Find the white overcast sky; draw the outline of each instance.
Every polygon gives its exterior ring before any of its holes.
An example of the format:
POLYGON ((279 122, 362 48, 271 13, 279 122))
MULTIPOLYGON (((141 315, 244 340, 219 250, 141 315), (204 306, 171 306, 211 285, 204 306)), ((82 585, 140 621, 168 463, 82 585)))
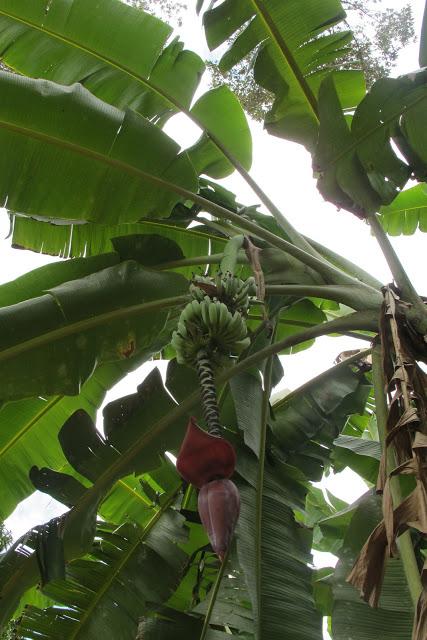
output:
MULTIPOLYGON (((316 190, 315 182, 312 177, 310 158, 304 147, 267 135, 259 124, 251 122, 254 152, 254 158, 251 174, 297 229, 331 248, 366 269, 384 283, 390 281, 390 273, 380 252, 366 225, 346 212, 338 212, 332 205, 325 203, 316 190)), ((334 358, 340 351, 356 347, 360 343, 349 338, 325 338, 317 339, 315 346, 306 352, 282 358, 285 370, 284 386, 293 389, 332 365, 334 358)), ((0 210, 0 283, 10 280, 29 270, 56 259, 25 251, 11 249, 10 240, 6 238, 8 231, 8 220, 6 212, 0 210)), ((413 236, 393 238, 392 242, 414 284, 421 294, 427 294, 424 280, 425 268, 426 234, 417 233, 413 236)), ((6 523, 16 537, 32 526, 46 520, 58 513, 58 504, 47 496, 39 495, 21 503, 6 523)), ((191 7, 186 14, 181 34, 188 48, 197 51, 204 59, 209 55, 202 33, 199 20, 194 13, 194 3, 189 0, 191 7)), ((353 473, 346 473, 326 481, 326 485, 338 496, 350 502, 357 498, 365 489, 363 484, 353 473)), ((167 125, 166 131, 184 147, 189 146, 199 135, 197 129, 182 116, 175 116, 167 125)), ((133 392, 151 367, 145 365, 140 371, 127 377, 108 395, 108 400, 133 392)), ((393 76, 418 69, 418 43, 405 48, 393 76)), ((233 175, 224 181, 225 185, 237 194, 239 201, 250 205, 258 202, 239 176, 233 175)), ((410 0, 419 34, 424 4, 424 0, 410 0)), ((394 0, 385 0, 382 5, 398 8, 407 3, 394 0)), ((316 563, 323 564, 332 560, 316 554, 316 563)))

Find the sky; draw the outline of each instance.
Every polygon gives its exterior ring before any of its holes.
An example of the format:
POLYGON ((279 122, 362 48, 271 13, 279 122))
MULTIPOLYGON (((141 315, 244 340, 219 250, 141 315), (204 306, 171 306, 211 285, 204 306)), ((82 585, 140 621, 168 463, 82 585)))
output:
MULTIPOLYGON (((258 123, 250 122, 253 138, 254 158, 251 174, 294 226, 300 231, 360 265, 384 283, 391 281, 390 272, 367 225, 346 212, 339 212, 330 204, 323 201, 316 188, 311 169, 310 157, 303 147, 268 135, 258 123)), ((295 389, 307 380, 331 366, 337 354, 345 350, 359 347, 360 342, 350 338, 324 338, 317 339, 315 346, 303 353, 282 357, 285 374, 282 385, 289 389, 295 389)), ((25 251, 13 250, 7 237, 9 225, 6 213, 0 210, 0 283, 8 281, 32 269, 57 259, 25 251)), ((47 495, 38 494, 21 503, 6 523, 16 538, 31 527, 56 515, 62 507, 47 495)), ((392 243, 415 286, 421 294, 426 294, 424 258, 427 237, 419 232, 410 237, 392 238, 392 243)), ((355 501, 367 488, 353 472, 347 471, 337 476, 331 476, 322 483, 337 496, 349 502, 355 501)), ((180 34, 187 46, 205 58, 209 55, 191 0, 191 7, 185 17, 180 34)), ((176 116, 167 124, 166 131, 184 147, 191 145, 199 136, 198 130, 182 116, 176 116)), ((148 363, 139 371, 128 376, 107 395, 106 403, 125 394, 132 393, 152 366, 148 363)), ((222 183, 238 195, 238 200, 248 205, 257 204, 257 199, 239 176, 234 174, 222 183)), ((398 65, 392 75, 409 72, 418 68, 418 43, 406 48, 399 58, 398 65)), ((410 0, 419 34, 424 4, 423 0, 410 0)), ((316 554, 315 561, 318 567, 333 562, 334 558, 324 554, 316 554)), ((404 4, 396 0, 389 0, 383 4, 398 8, 404 4)))

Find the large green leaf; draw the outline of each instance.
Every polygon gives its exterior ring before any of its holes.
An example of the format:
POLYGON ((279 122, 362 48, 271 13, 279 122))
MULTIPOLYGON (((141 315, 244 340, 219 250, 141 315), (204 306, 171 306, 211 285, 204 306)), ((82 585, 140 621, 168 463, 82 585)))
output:
POLYGON ((345 515, 348 505, 328 492, 328 502, 325 498, 324 492, 320 489, 311 485, 307 494, 305 509, 303 514, 298 514, 304 525, 313 528, 313 548, 319 551, 334 553, 342 546, 342 539, 344 535, 341 529, 349 523, 349 518, 346 519, 345 515), (321 525, 326 521, 339 522, 333 527, 325 528, 321 525))
POLYGON ((101 365, 83 385, 79 395, 74 397, 59 396, 30 398, 4 404, 0 410, 0 519, 4 519, 11 513, 18 503, 35 490, 28 475, 31 466, 50 467, 58 470, 66 467, 66 462, 56 436, 64 422, 79 408, 83 409, 94 418, 97 410, 102 402, 106 392, 127 372, 139 364, 138 360, 132 364, 128 361, 101 365))
MULTIPOLYGON (((306 491, 305 477, 289 465, 285 465, 271 450, 262 462, 257 459, 263 446, 263 427, 267 428, 264 406, 266 390, 262 388, 260 376, 254 371, 231 382, 232 393, 238 424, 252 452, 245 446, 240 446, 237 453, 237 471, 246 482, 240 481, 241 509, 236 533, 238 557, 250 598, 254 620, 255 638, 280 638, 289 634, 296 639, 321 638, 321 619, 314 607, 311 570, 308 566, 310 560, 311 534, 296 523, 292 509, 296 507, 306 491), (260 409, 250 412, 248 404, 248 395, 260 409), (259 464, 263 465, 262 486, 260 482, 259 464), (259 492, 263 496, 260 504, 259 492)), ((264 385, 270 386, 266 381, 271 376, 271 364, 267 364, 264 373, 264 385)))
MULTIPOLYGON (((151 353, 144 351, 136 357, 109 364, 97 365, 95 371, 83 385, 78 396, 68 397, 61 395, 29 398, 4 404, 0 409, 0 472, 2 488, 0 518, 7 517, 19 501, 25 498, 33 489, 27 474, 32 464, 42 467, 48 466, 58 470, 66 470, 66 461, 57 442, 58 429, 77 408, 85 409, 93 418, 106 392, 126 373, 140 365, 151 353)), ((81 282, 85 287, 85 277, 120 262, 120 254, 125 257, 132 256, 142 262, 166 257, 165 250, 173 258, 173 251, 180 258, 179 247, 169 240, 151 234, 144 237, 147 243, 141 242, 140 237, 122 239, 116 243, 117 252, 98 256, 54 263, 42 267, 0 286, 0 307, 12 306, 18 313, 26 300, 34 299, 70 280, 84 278, 81 282), (151 248, 149 254, 145 256, 147 247, 151 248)), ((131 479, 120 481, 121 499, 116 501, 125 510, 130 510, 130 497, 137 497, 141 494, 132 486, 136 483, 131 479)), ((9 375, 5 364, 4 375, 9 375)), ((42 360, 36 364, 42 369, 42 360)))
POLYGON ((99 640, 100 635, 125 640, 134 640, 139 619, 147 609, 147 602, 161 604, 170 596, 181 576, 188 556, 176 544, 185 540, 184 518, 174 511, 161 509, 153 512, 151 519, 144 529, 130 523, 118 527, 104 523, 98 524, 96 540, 89 556, 68 564, 66 580, 51 582, 45 589, 45 593, 61 605, 42 610, 35 607, 27 607, 17 626, 21 638, 33 638, 43 634, 44 640, 64 639, 99 640))
POLYGON ((408 235, 412 235, 418 229, 423 232, 427 232, 427 184, 420 184, 403 191, 395 198, 391 204, 380 208, 380 219, 383 227, 388 234, 392 236, 396 236, 401 234, 408 235))
POLYGON ((333 441, 335 446, 333 455, 334 465, 336 469, 343 467, 349 467, 359 475, 370 483, 375 484, 377 480, 381 455, 381 447, 379 442, 358 437, 354 437, 346 435, 341 435, 333 441))
MULTIPOLYGON (((136 640, 175 640, 178 638, 199 638, 203 627, 203 621, 193 615, 184 614, 169 608, 162 608, 155 617, 146 617, 141 620, 140 624, 139 633, 136 640)), ((209 628, 206 635, 206 640, 229 640, 230 633, 209 628)), ((251 640, 251 636, 242 636, 251 640)))
MULTIPOLYGON (((146 378, 135 393, 112 402, 105 407, 103 413, 104 418, 103 429, 105 438, 98 432, 90 415, 80 409, 70 416, 59 432, 58 437, 64 454, 69 464, 67 471, 94 483, 109 467, 113 467, 123 452, 132 447, 133 442, 143 433, 148 432, 152 423, 169 413, 175 404, 164 386, 157 367, 146 378)), ((174 422, 171 428, 161 437, 152 439, 133 463, 121 472, 131 474, 125 478, 117 476, 117 482, 102 504, 101 513, 103 517, 118 524, 129 519, 143 527, 151 517, 154 504, 158 499, 164 500, 165 494, 175 492, 182 483, 174 468, 164 462, 165 450, 176 450, 184 436, 185 420, 174 422), (149 471, 150 475, 145 478, 137 477, 149 471)), ((32 467, 31 478, 36 487, 48 493, 69 506, 76 504, 85 491, 84 487, 76 487, 72 476, 46 469, 38 470, 32 467), (71 488, 73 493, 64 499, 71 488)))
MULTIPOLYGON (((102 479, 87 491, 68 480, 65 475, 50 471, 32 472, 38 487, 69 503, 77 501, 71 510, 61 518, 60 522, 51 521, 51 525, 59 532, 63 540, 66 560, 71 560, 88 552, 93 541, 95 516, 100 501, 106 498, 101 510, 104 515, 113 515, 119 519, 135 514, 139 506, 138 520, 144 527, 149 521, 155 505, 149 500, 142 501, 138 493, 148 495, 145 481, 140 485, 139 492, 135 489, 128 495, 121 483, 126 474, 147 469, 155 469, 161 466, 161 456, 169 445, 176 446, 183 436, 186 422, 181 411, 178 418, 171 410, 174 404, 162 384, 160 375, 156 369, 143 383, 136 394, 112 403, 106 408, 105 421, 106 439, 97 432, 91 419, 82 409, 71 416, 61 430, 59 438, 65 454, 74 469, 92 480, 102 479), (133 459, 134 443, 142 438, 146 445, 136 458, 121 465, 119 461, 130 453, 133 459), (152 429, 162 420, 166 423, 167 431, 152 433, 152 429), (120 512, 117 504, 124 496, 125 504, 120 512)), ((35 529, 20 540, 7 553, 0 564, 0 619, 3 624, 16 608, 22 595, 38 581, 39 575, 37 556, 30 550, 39 548, 39 534, 35 529)), ((152 495, 159 491, 160 504, 164 503, 161 495, 162 490, 175 492, 181 483, 175 471, 171 482, 170 474, 165 476, 160 468, 160 475, 153 474, 152 495)))
POLYGON ((101 7, 96 0, 55 0, 46 6, 45 0, 0 0, 0 54, 5 63, 18 72, 36 78, 43 78, 68 85, 78 81, 99 98, 121 109, 130 107, 150 119, 164 121, 180 108, 175 105, 189 106, 204 68, 201 59, 194 53, 183 49, 183 44, 176 40, 165 46, 172 30, 169 26, 153 16, 128 6, 117 0, 106 0, 101 7))
POLYGON ((57 285, 41 296, 0 309, 1 338, 0 343, 0 359, 8 365, 0 368, 1 397, 7 400, 42 394, 79 394, 81 385, 91 374, 98 363, 123 359, 157 352, 168 342, 174 322, 168 326, 169 311, 166 299, 171 298, 173 305, 178 306, 182 300, 178 296, 187 292, 188 282, 178 274, 157 272, 143 268, 133 261, 127 261, 80 279, 57 285))
POLYGON ((192 108, 191 113, 202 123, 209 133, 203 133, 201 137, 187 152, 198 174, 204 173, 215 178, 223 178, 233 171, 233 167, 221 152, 212 140, 212 136, 226 148, 232 150, 234 157, 241 163, 244 168, 249 169, 251 165, 252 153, 252 141, 247 121, 236 97, 226 85, 215 88, 201 96, 192 108), (222 113, 226 114, 225 118, 219 117, 222 113))
POLYGON ((180 197, 172 192, 160 189, 142 177, 141 172, 193 190, 197 189, 197 178, 186 154, 179 154, 178 145, 152 123, 132 111, 123 112, 99 100, 80 85, 65 87, 43 80, 33 80, 8 73, 0 73, 0 87, 2 98, 0 109, 0 144, 3 148, 0 184, 0 199, 10 210, 56 218, 91 220, 106 223, 138 220, 142 217, 166 217, 180 197))
POLYGON ((347 366, 338 370, 332 369, 327 371, 273 405, 274 419, 271 426, 277 445, 288 462, 303 471, 310 480, 320 480, 324 466, 328 463, 329 455, 333 442, 345 424, 348 416, 354 413, 362 413, 370 390, 370 385, 363 375, 347 366))
POLYGON ((44 0, 37 0, 29 6, 26 0, 12 2, 1 0, 0 5, 0 49, 7 64, 20 73, 37 78, 43 78, 67 85, 79 82, 100 99, 121 109, 131 108, 161 126, 172 114, 182 111, 202 128, 208 130, 209 140, 204 135, 196 148, 198 165, 201 171, 223 176, 233 172, 233 166, 222 156, 232 154, 244 167, 249 168, 251 161, 251 136, 241 107, 234 95, 224 86, 206 93, 190 111, 190 105, 204 68, 202 61, 195 53, 183 49, 183 45, 177 38, 164 47, 172 28, 143 11, 128 7, 117 0, 108 0, 101 13, 97 0, 67 0, 66 4, 55 0, 49 5, 46 13, 44 0), (116 37, 109 37, 113 31, 116 37))
POLYGON ((387 78, 377 81, 358 107, 351 122, 351 128, 342 113, 333 75, 326 79, 322 84, 319 97, 320 123, 319 141, 313 163, 319 177, 318 188, 326 199, 363 217, 369 212, 376 212, 381 205, 390 204, 405 184, 412 172, 420 180, 424 180, 427 168, 426 135, 424 123, 427 100, 427 73, 425 70, 395 79, 387 78), (391 145, 393 140, 407 161, 403 161, 391 145))
POLYGON ((410 640, 412 633, 413 612, 411 599, 400 560, 396 558, 388 560, 378 609, 371 608, 361 600, 356 589, 347 583, 346 579, 366 539, 382 517, 380 499, 373 495, 367 495, 358 505, 345 532, 344 544, 339 552, 339 560, 333 578, 333 588, 334 602, 332 614, 332 631, 334 640, 347 640, 352 637, 362 640, 410 640))
MULTIPOLYGON (((241 499, 241 511, 237 529, 237 544, 239 560, 244 572, 247 588, 250 594, 254 612, 259 611, 261 618, 254 621, 258 630, 257 638, 281 639, 288 636, 300 640, 319 640, 322 636, 320 614, 315 611, 312 591, 310 563, 311 535, 295 522, 292 511, 277 494, 274 498, 264 495, 263 504, 261 542, 254 536, 256 521, 256 492, 251 486, 239 484, 241 499), (261 543, 261 577, 258 572, 256 545, 261 543)), ((286 492, 286 484, 282 492, 286 492)))
MULTIPOLYGON (((252 52, 257 52, 254 68, 255 81, 275 95, 274 105, 266 117, 265 126, 270 133, 303 143, 312 149, 317 137, 318 121, 317 96, 320 84, 332 65, 347 53, 351 35, 348 31, 325 34, 327 30, 345 18, 345 13, 339 0, 329 0, 320 3, 316 0, 289 0, 285 3, 280 0, 226 0, 204 13, 204 23, 208 45, 212 50, 227 42, 232 36, 236 36, 220 60, 220 68, 225 71, 230 69, 252 52)), ((354 107, 364 95, 363 75, 359 72, 341 71, 337 76, 340 87, 340 98, 343 108, 354 107)))
MULTIPOLYGON (((175 404, 163 384, 159 371, 156 367, 138 388, 137 392, 114 401, 105 407, 103 413, 105 438, 97 431, 91 417, 79 409, 63 426, 59 434, 61 446, 69 462, 77 472, 94 482, 107 467, 113 465, 123 452, 130 448, 137 437, 148 430, 152 424, 171 411, 175 404)), ((176 448, 184 434, 185 420, 174 424, 168 435, 150 442, 139 457, 126 469, 127 473, 140 473, 155 469, 160 465, 160 456, 166 451, 166 447, 176 448)))
POLYGON ((255 370, 242 373, 234 377, 230 382, 230 390, 234 401, 237 423, 243 432, 245 443, 258 457, 260 448, 260 439, 259 435, 261 420, 262 395, 263 391, 260 381, 260 373, 255 370))

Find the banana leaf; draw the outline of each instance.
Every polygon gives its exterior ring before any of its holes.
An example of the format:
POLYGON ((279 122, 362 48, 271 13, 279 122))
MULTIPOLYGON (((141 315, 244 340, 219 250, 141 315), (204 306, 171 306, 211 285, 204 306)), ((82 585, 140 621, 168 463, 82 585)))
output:
POLYGON ((319 97, 320 123, 319 139, 313 164, 318 176, 318 187, 324 198, 350 211, 363 218, 368 213, 376 212, 381 205, 389 205, 400 192, 412 173, 420 181, 424 181, 427 168, 426 137, 424 122, 427 99, 427 71, 421 71, 394 79, 386 78, 378 80, 358 106, 351 121, 351 128, 341 111, 337 90, 332 74, 322 84, 319 97), (391 142, 397 145, 400 155, 393 148, 391 142))
POLYGON ((199 56, 183 48, 183 43, 176 39, 167 44, 173 29, 154 16, 115 0, 103 1, 102 10, 95 0, 69 0, 65 4, 56 0, 47 5, 44 0, 34 0, 30 4, 24 0, 0 0, 0 54, 6 65, 21 74, 36 78, 44 78, 67 86, 79 81, 92 93, 102 100, 121 109, 129 107, 146 117, 163 123, 179 109, 176 105, 189 106, 205 66, 199 56))
POLYGON ((81 638, 86 640, 99 638, 99 634, 126 639, 135 637, 139 618, 147 608, 147 602, 160 604, 167 600, 180 578, 188 557, 176 544, 185 540, 184 518, 172 509, 163 508, 152 513, 151 521, 143 528, 131 523, 117 527, 106 522, 98 524, 95 541, 89 556, 73 561, 67 565, 66 579, 52 581, 44 590, 47 595, 60 604, 43 610, 33 606, 26 607, 17 627, 17 632, 26 638, 41 637, 46 639, 63 638, 64 640, 81 638))
POLYGON ((232 154, 247 170, 251 163, 251 136, 241 106, 228 87, 224 86, 207 91, 190 110, 190 106, 205 66, 198 55, 183 48, 183 44, 176 38, 166 45, 172 30, 167 24, 140 9, 129 7, 117 0, 108 0, 101 13, 96 0, 69 0, 66 6, 55 0, 46 8, 44 0, 35 0, 30 8, 25 0, 0 0, 0 53, 7 65, 21 74, 36 78, 42 78, 66 85, 79 82, 100 99, 122 110, 133 109, 160 127, 174 114, 182 111, 201 128, 208 130, 209 140, 205 133, 192 149, 192 154, 200 170, 211 175, 224 177, 233 171, 235 166, 223 157, 232 154))
POLYGON ((418 229, 423 232, 427 232, 427 185, 423 184, 419 184, 414 187, 404 190, 395 198, 391 204, 381 207, 379 212, 380 216, 380 220, 385 231, 391 236, 406 235, 412 235, 418 229))
POLYGON ((197 178, 187 155, 179 152, 178 145, 150 121, 129 110, 121 111, 99 100, 80 85, 64 87, 45 80, 34 80, 2 71, 0 75, 0 88, 2 95, 0 110, 0 144, 3 148, 0 184, 0 202, 11 210, 30 215, 108 223, 137 221, 142 217, 167 217, 180 198, 171 191, 162 190, 142 177, 144 173, 191 190, 197 189, 197 178))
POLYGON ((155 272, 141 267, 134 261, 127 261, 82 278, 58 285, 41 296, 0 309, 1 343, 0 348, 2 399, 8 400, 37 395, 78 394, 82 385, 89 377, 97 364, 128 359, 145 353, 147 357, 161 349, 169 340, 174 322, 168 324, 169 314, 167 298, 171 298, 173 306, 179 306, 184 301, 178 297, 187 291, 187 281, 179 274, 155 272))

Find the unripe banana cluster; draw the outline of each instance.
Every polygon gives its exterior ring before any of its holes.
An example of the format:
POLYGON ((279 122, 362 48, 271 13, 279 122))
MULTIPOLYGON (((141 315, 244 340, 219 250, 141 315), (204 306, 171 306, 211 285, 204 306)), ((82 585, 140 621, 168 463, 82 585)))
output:
POLYGON ((173 334, 171 343, 177 354, 177 362, 196 367, 197 357, 201 349, 208 351, 212 365, 221 366, 229 356, 240 354, 250 343, 247 333, 247 326, 242 314, 246 314, 249 304, 249 297, 256 288, 252 278, 245 282, 229 274, 215 280, 199 277, 189 288, 194 299, 186 305, 179 318, 177 330, 173 334), (208 290, 211 296, 205 294, 208 290))
POLYGON ((214 280, 212 278, 200 276, 195 276, 189 290, 195 300, 202 301, 211 288, 215 290, 214 297, 225 304, 231 312, 238 311, 243 314, 247 313, 249 306, 250 297, 256 296, 256 287, 255 280, 252 276, 244 280, 227 272, 225 275, 218 274, 214 280))

